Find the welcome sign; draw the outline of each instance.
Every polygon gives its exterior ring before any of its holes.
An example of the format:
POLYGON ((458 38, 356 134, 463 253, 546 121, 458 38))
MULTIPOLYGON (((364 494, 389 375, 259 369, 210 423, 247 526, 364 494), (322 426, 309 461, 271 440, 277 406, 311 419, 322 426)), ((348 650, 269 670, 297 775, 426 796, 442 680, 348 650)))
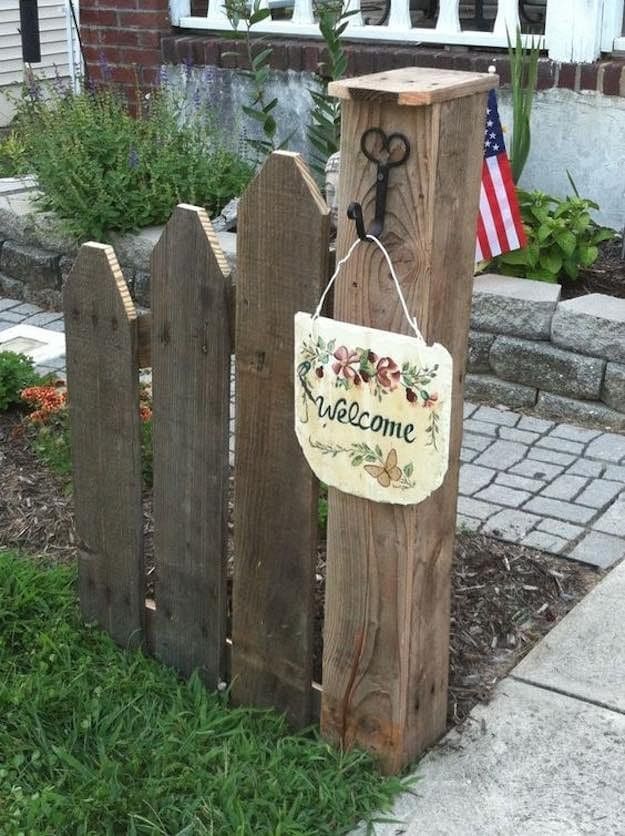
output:
POLYGON ((379 502, 409 504, 419 503, 441 485, 448 467, 452 374, 452 357, 440 344, 429 346, 417 338, 349 324, 300 312, 295 317, 295 431, 308 463, 320 480, 345 492, 379 502))

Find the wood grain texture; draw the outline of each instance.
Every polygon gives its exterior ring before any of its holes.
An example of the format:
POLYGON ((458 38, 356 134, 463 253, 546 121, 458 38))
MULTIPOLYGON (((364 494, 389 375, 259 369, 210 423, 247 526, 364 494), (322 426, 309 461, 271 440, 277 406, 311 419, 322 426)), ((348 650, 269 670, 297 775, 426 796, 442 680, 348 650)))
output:
POLYGON ((152 254, 152 345, 154 438, 154 548, 157 571, 156 606, 153 629, 155 656, 187 676, 196 669, 209 687, 215 687, 223 674, 226 616, 226 559, 228 471, 228 420, 230 377, 230 342, 228 307, 228 266, 204 209, 180 204, 175 210, 152 254))
POLYGON ((406 67, 395 70, 334 81, 329 84, 328 93, 339 98, 384 102, 410 106, 421 105, 428 105, 487 91, 498 86, 498 75, 486 73, 477 73, 429 68, 406 67))
MULTIPOLYGON (((346 747, 358 746, 374 752, 386 772, 396 772, 439 737, 446 725, 449 635, 450 575, 455 528, 459 450, 461 441, 463 384, 471 299, 486 100, 485 92, 424 107, 403 107, 393 103, 344 101, 337 257, 344 255, 356 234, 346 215, 346 205, 353 200, 362 201, 366 224, 373 216, 375 169, 358 151, 362 132, 372 126, 405 133, 413 150, 405 166, 391 174, 383 239, 397 270, 404 294, 428 342, 441 342, 455 359, 449 470, 442 486, 428 500, 409 508, 368 502, 333 490, 330 494, 323 673, 322 730, 326 737, 346 747)), ((404 333, 410 333, 388 271, 377 248, 364 244, 355 251, 335 289, 335 318, 404 333)))
POLYGON ((113 250, 108 246, 90 243, 82 246, 64 288, 64 309, 76 528, 79 542, 79 585, 81 608, 85 620, 96 622, 123 646, 138 645, 142 640, 144 596, 142 490, 137 347, 135 310, 113 250))
POLYGON ((311 176, 298 155, 278 151, 270 156, 244 195, 239 208, 236 313, 235 546, 232 672, 232 693, 236 703, 275 708, 285 712, 292 725, 303 726, 310 722, 311 701, 314 562, 317 542, 317 484, 298 445, 294 429, 294 313, 314 310, 327 275, 329 212, 311 176))

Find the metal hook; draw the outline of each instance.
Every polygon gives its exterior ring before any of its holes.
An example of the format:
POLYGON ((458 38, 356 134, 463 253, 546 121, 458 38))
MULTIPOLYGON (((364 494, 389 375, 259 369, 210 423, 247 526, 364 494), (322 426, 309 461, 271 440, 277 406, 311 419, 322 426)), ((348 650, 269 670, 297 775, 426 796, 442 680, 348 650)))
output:
POLYGON ((379 238, 383 231, 388 182, 390 169, 402 165, 407 159, 410 153, 410 143, 405 135, 395 132, 388 135, 380 128, 372 127, 363 133, 361 140, 361 150, 368 159, 377 164, 375 207, 375 215, 373 224, 368 232, 365 229, 361 204, 357 202, 350 202, 347 211, 347 217, 355 221, 358 238, 365 241, 369 235, 379 238), (369 149, 369 139, 373 136, 377 137, 381 146, 382 156, 376 156, 373 151, 369 149), (392 156, 395 151, 403 146, 402 153, 393 160, 392 156))

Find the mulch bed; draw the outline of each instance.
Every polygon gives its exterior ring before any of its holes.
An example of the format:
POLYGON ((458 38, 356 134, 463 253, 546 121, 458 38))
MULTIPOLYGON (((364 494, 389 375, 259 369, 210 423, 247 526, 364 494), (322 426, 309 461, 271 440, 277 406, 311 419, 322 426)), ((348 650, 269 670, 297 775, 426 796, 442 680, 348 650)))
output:
POLYGON ((623 242, 620 237, 612 241, 604 242, 599 245, 600 255, 594 265, 581 271, 578 280, 574 282, 567 280, 562 282, 562 299, 570 299, 592 293, 599 293, 621 298, 625 298, 625 262, 622 255, 623 242))
MULTIPOLYGON (((590 567, 482 536, 460 533, 456 540, 453 576, 448 717, 450 725, 461 722, 477 702, 488 700, 495 685, 599 580, 601 574, 590 567)), ((18 548, 31 553, 44 554, 62 562, 73 561, 76 555, 71 492, 65 482, 54 475, 35 458, 22 431, 18 414, 0 415, 0 548, 18 548)), ((317 602, 315 648, 315 676, 320 679, 321 665, 325 553, 323 543, 319 550, 317 570, 317 602)), ((151 555, 151 498, 146 495, 146 589, 153 589, 155 572, 151 555)))

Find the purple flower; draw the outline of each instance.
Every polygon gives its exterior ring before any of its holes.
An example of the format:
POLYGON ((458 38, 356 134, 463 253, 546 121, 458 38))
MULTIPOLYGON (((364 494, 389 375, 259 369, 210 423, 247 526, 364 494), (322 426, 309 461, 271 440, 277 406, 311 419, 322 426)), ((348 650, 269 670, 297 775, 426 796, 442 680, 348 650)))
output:
POLYGON ((137 150, 133 147, 130 151, 128 157, 128 167, 134 170, 138 168, 140 160, 137 150))
POLYGON ((188 57, 182 59, 183 72, 185 80, 187 81, 190 79, 193 66, 192 59, 188 57))
POLYGON ((103 80, 108 81, 112 80, 112 72, 111 67, 103 50, 100 50, 99 55, 99 64, 101 68, 102 72, 102 76, 103 80))
POLYGON ((193 93, 193 105, 196 112, 200 110, 201 102, 201 95, 199 86, 196 86, 193 93))
POLYGON ((168 69, 166 65, 161 65, 159 73, 159 78, 160 86, 164 87, 168 87, 169 80, 168 69))

